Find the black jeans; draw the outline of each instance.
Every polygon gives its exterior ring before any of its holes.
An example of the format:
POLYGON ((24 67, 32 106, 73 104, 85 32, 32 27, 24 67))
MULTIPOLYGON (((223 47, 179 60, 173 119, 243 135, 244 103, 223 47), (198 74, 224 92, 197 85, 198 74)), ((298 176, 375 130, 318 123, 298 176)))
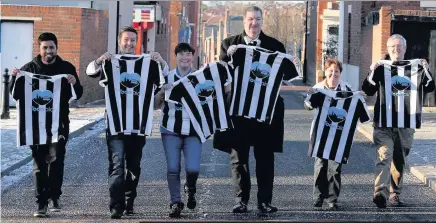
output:
POLYGON ((110 136, 107 134, 108 155, 109 165, 108 171, 109 179, 110 204, 109 206, 110 210, 115 210, 122 212, 126 207, 126 202, 133 202, 137 195, 136 189, 138 184, 141 170, 140 164, 142 156, 142 150, 146 142, 145 136, 126 135, 114 136, 110 136))
MULTIPOLYGON (((271 203, 272 199, 274 175, 274 152, 263 147, 254 146, 254 154, 256 161, 256 174, 258 186, 258 192, 257 194, 258 204, 263 203, 271 203)), ((246 146, 238 149, 232 149, 230 157, 231 157, 232 175, 236 197, 235 202, 241 202, 248 203, 250 196, 251 183, 249 169, 249 155, 250 147, 246 146)))
POLYGON ((66 145, 68 137, 62 138, 56 143, 44 145, 40 145, 30 146, 32 151, 33 163, 33 179, 35 190, 35 195, 37 202, 43 204, 48 202, 48 199, 58 199, 62 193, 61 186, 62 188, 64 169, 64 162, 66 150, 66 145))
POLYGON ((338 163, 334 161, 320 158, 315 158, 314 169, 314 183, 313 196, 314 200, 320 199, 325 200, 329 203, 336 203, 340 193, 341 185, 341 172, 342 164, 338 163))

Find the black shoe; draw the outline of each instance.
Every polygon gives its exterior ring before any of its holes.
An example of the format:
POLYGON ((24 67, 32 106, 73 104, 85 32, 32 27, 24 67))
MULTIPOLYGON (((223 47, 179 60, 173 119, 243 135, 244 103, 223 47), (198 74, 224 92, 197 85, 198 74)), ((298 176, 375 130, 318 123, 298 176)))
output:
POLYGON ((36 217, 42 218, 47 217, 47 210, 48 206, 47 203, 42 203, 44 204, 38 204, 38 210, 34 212, 33 216, 36 217))
POLYGON ((133 209, 127 209, 124 211, 124 215, 129 216, 130 215, 134 215, 134 213, 133 209))
POLYGON ((321 208, 323 205, 323 199, 319 198, 314 202, 313 207, 317 208, 321 208))
POLYGON ((184 191, 186 195, 187 193, 188 198, 187 199, 187 204, 186 204, 188 208, 192 210, 193 209, 195 209, 197 203, 195 197, 195 191, 194 193, 191 189, 191 192, 186 184, 184 187, 184 191))
POLYGON ((401 201, 400 200, 399 196, 397 195, 395 195, 389 199, 389 201, 391 205, 391 206, 398 207, 404 207, 404 203, 401 201))
POLYGON ((378 208, 386 208, 386 199, 382 194, 378 193, 376 194, 375 195, 373 199, 374 204, 375 203, 378 208))
POLYGON ((262 204, 258 204, 258 210, 262 213, 273 213, 278 211, 278 208, 271 205, 272 204, 266 203, 260 203, 262 204))
POLYGON ((339 208, 340 207, 336 204, 338 203, 328 203, 328 210, 331 211, 337 211, 339 208))
POLYGON ((52 207, 50 209, 51 212, 59 212, 61 211, 61 207, 59 203, 59 199, 53 199, 52 202, 52 207))
POLYGON ((121 219, 122 215, 123 217, 123 213, 124 212, 120 211, 114 209, 112 210, 111 211, 111 219, 121 219))
POLYGON ((126 206, 125 208, 124 215, 133 215, 134 213, 133 209, 134 203, 134 202, 130 200, 126 202, 126 206))
POLYGON ((178 202, 170 204, 170 210, 169 217, 174 218, 180 218, 181 211, 183 210, 184 206, 185 205, 181 202, 178 202))
POLYGON ((236 204, 233 208, 233 213, 246 213, 248 212, 247 205, 247 204, 243 202, 240 202, 236 204))

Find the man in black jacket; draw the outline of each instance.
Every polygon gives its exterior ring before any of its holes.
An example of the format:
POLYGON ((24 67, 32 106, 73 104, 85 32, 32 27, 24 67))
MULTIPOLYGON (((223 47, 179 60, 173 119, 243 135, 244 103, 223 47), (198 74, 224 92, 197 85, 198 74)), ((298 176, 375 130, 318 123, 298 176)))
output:
MULTIPOLYGON (((231 153, 232 176, 234 183, 236 199, 237 204, 233 208, 233 213, 246 213, 249 199, 251 186, 248 160, 249 156, 250 146, 254 146, 254 153, 256 160, 256 174, 258 185, 258 191, 257 195, 259 212, 268 213, 276 212, 278 208, 271 206, 274 176, 274 152, 282 152, 283 148, 284 118, 284 105, 283 98, 279 96, 277 102, 274 113, 274 117, 271 125, 264 123, 260 123, 253 119, 247 119, 243 117, 233 116, 234 129, 228 131, 215 133, 214 140, 214 148, 231 153), (267 138, 270 140, 262 140, 267 138)), ((255 6, 250 6, 245 10, 243 20, 244 30, 241 34, 229 37, 223 40, 222 44, 220 60, 227 62, 231 60, 231 55, 237 50, 236 45, 240 44, 256 46, 273 51, 278 51, 286 54, 284 45, 277 40, 262 33, 262 10, 255 6)), ((227 95, 227 101, 230 102, 231 95, 227 95)))
MULTIPOLYGON (((52 200, 52 204, 51 211, 56 212, 60 211, 59 198, 62 193, 61 189, 63 181, 64 165, 64 161, 69 132, 69 109, 65 109, 66 112, 60 114, 61 121, 60 125, 62 126, 59 132, 59 138, 57 143, 45 145, 40 145, 30 146, 34 163, 33 166, 33 178, 35 189, 35 195, 37 199, 38 209, 34 214, 35 217, 46 217, 49 198, 52 200)), ((75 67, 69 62, 63 60, 57 55, 58 45, 56 36, 52 33, 42 33, 38 39, 40 53, 30 62, 24 65, 20 70, 33 73, 51 76, 59 74, 68 74, 68 82, 72 84, 76 94, 77 100, 80 99, 83 93, 83 88, 80 83, 75 67)), ((11 93, 15 83, 16 77, 19 72, 18 68, 14 68, 12 72, 12 77, 10 89, 11 93)), ((69 106, 68 101, 62 101, 60 106, 69 106)))
POLYGON ((407 157, 412 147, 415 129, 420 129, 422 113, 422 103, 416 103, 416 101, 423 101, 424 94, 434 91, 435 87, 435 83, 428 69, 428 65, 425 60, 421 60, 421 64, 422 68, 417 67, 417 71, 411 71, 410 68, 405 68, 405 55, 407 47, 407 42, 405 38, 398 34, 394 34, 388 39, 387 44, 388 55, 383 59, 392 61, 392 70, 385 69, 381 62, 376 62, 370 66, 370 72, 362 85, 362 89, 367 95, 372 96, 377 93, 377 98, 374 107, 374 121, 373 125, 374 129, 373 134, 374 143, 377 147, 373 201, 378 208, 386 208, 388 203, 392 206, 397 207, 404 206, 404 202, 400 200, 403 184, 403 180, 407 157), (393 80, 401 75, 400 68, 402 65, 403 75, 407 77, 405 82, 410 84, 409 86, 415 85, 415 90, 408 87, 398 91, 393 80), (412 72, 416 72, 416 76, 423 77, 413 85, 406 73, 410 76, 412 72), (411 107, 415 107, 413 113, 412 111, 411 107), (411 93, 415 91, 415 96, 411 93))
MULTIPOLYGON (((109 178, 109 194, 110 198, 109 207, 112 219, 119 219, 124 215, 134 215, 134 201, 137 196, 137 186, 140 178, 141 168, 142 151, 146 143, 146 137, 135 134, 125 134, 111 135, 108 124, 106 132, 106 139, 108 148, 109 164, 108 172, 109 178)), ((137 31, 132 27, 123 27, 119 32, 118 39, 119 55, 134 55, 137 43, 137 31)), ((88 64, 86 71, 87 75, 93 78, 105 78, 103 62, 111 60, 114 56, 107 52, 88 64)), ((153 60, 161 64, 161 67, 167 72, 168 68, 167 64, 158 52, 151 52, 149 57, 153 60)), ((109 121, 107 114, 106 115, 106 120, 109 121)), ((106 103, 109 103, 106 99, 106 103)))

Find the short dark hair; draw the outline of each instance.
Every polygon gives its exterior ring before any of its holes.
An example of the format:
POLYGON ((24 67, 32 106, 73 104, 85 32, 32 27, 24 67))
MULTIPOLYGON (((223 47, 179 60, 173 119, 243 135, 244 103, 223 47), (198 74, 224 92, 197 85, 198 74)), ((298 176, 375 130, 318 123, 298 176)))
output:
POLYGON ((243 16, 244 19, 246 16, 247 12, 252 12, 259 11, 261 15, 261 17, 263 17, 262 13, 262 9, 254 5, 248 7, 246 8, 245 8, 243 16))
POLYGON ((41 42, 46 41, 53 41, 55 44, 57 49, 58 44, 57 37, 56 38, 55 34, 49 32, 45 32, 41 34, 40 35, 38 38, 38 43, 41 44, 41 42))
POLYGON ((341 73, 342 71, 342 64, 338 59, 334 58, 329 58, 325 61, 324 68, 325 70, 329 68, 332 64, 335 64, 339 69, 341 73))
POLYGON ((192 52, 190 53, 195 54, 195 49, 192 48, 190 44, 186 43, 179 43, 175 48, 174 52, 176 56, 179 52, 192 52))
POLYGON ((121 37, 124 32, 131 32, 136 34, 137 35, 138 35, 137 30, 134 28, 130 26, 126 26, 122 28, 121 28, 119 32, 118 38, 122 38, 121 37))

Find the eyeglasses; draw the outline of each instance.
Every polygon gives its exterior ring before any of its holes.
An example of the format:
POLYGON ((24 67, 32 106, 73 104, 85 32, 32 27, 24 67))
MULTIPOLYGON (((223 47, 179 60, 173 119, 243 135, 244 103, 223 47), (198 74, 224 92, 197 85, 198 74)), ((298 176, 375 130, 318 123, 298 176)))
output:
POLYGON ((388 48, 402 48, 405 46, 401 45, 392 45, 388 46, 388 48))

